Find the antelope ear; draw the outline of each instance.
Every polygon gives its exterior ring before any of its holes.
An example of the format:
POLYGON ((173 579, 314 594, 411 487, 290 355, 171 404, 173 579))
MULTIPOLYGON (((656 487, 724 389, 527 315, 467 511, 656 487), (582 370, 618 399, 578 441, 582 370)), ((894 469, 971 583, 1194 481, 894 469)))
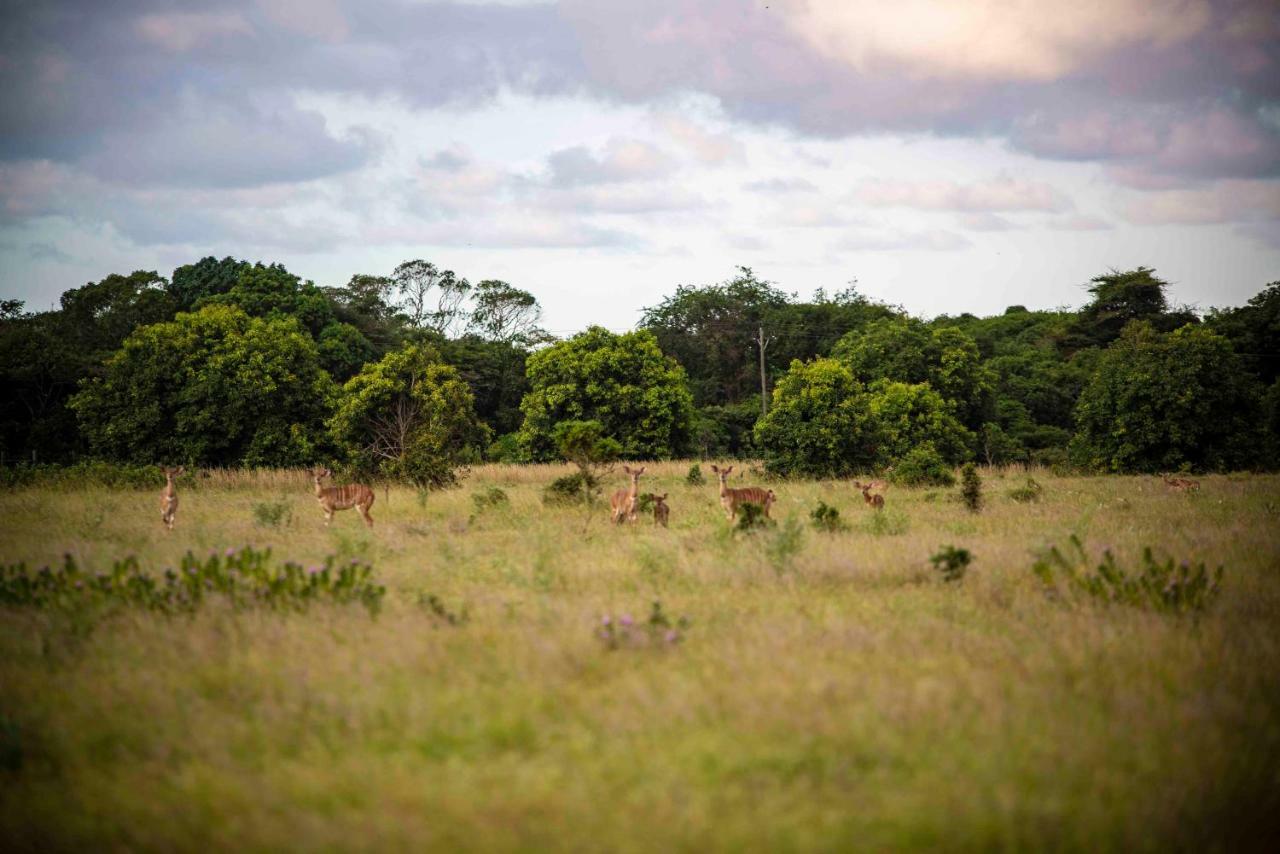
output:
POLYGON ((174 474, 179 476, 185 473, 185 466, 180 465, 174 472, 174 474))
POLYGON ((733 466, 729 466, 724 469, 723 468, 723 473, 727 475, 733 472, 733 466))
POLYGON ((719 473, 719 469, 716 464, 711 464, 710 468, 713 472, 718 474, 719 473))
POLYGON ((646 467, 642 466, 637 471, 636 469, 635 474, 640 475, 638 474, 643 474, 646 468, 646 467))
POLYGON ((628 465, 624 464, 623 469, 626 474, 631 474, 631 469, 628 465))
POLYGON ((664 493, 661 498, 664 502, 666 500, 669 494, 670 493, 664 493))

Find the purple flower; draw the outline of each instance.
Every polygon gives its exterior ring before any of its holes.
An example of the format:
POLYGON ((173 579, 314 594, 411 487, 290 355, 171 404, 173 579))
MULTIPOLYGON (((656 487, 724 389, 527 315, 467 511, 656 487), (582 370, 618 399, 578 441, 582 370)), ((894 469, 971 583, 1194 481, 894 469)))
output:
POLYGON ((225 553, 225 557, 232 557, 236 554, 236 550, 233 548, 228 548, 225 553))
POLYGON ((665 635, 665 641, 669 644, 676 643, 679 639, 679 633, 674 629, 668 631, 665 635))
POLYGON ((609 626, 612 621, 610 615, 604 615, 601 621, 603 626, 609 626))
POLYGON ((308 569, 309 574, 313 576, 319 574, 322 570, 322 566, 313 566, 308 569))
POLYGON ((625 614, 620 617, 620 624, 625 627, 629 627, 633 625, 633 620, 630 614, 625 614))

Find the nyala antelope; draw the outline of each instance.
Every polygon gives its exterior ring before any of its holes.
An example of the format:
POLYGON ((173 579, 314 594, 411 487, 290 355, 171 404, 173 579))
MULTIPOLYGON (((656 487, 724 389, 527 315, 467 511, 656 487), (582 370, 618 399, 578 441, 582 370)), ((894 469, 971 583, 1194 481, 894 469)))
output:
POLYGON ((733 469, 733 465, 721 469, 713 464, 710 469, 718 475, 720 486, 720 496, 721 504, 729 520, 735 521, 739 505, 751 503, 760 505, 766 518, 770 518, 770 508, 777 498, 772 489, 767 490, 757 487, 731 488, 727 487, 727 480, 733 469))
POLYGON ((1177 477, 1172 478, 1167 475, 1162 475, 1163 481, 1171 490, 1179 492, 1187 492, 1198 491, 1199 487, 1199 482, 1185 478, 1177 477))
POLYGON ((325 526, 329 526, 335 511, 349 509, 353 507, 358 509, 368 527, 372 528, 373 520, 369 511, 375 499, 374 491, 369 487, 361 484, 350 484, 341 486, 323 487, 321 483, 322 479, 333 475, 330 468, 317 468, 312 471, 315 495, 325 516, 325 526))
POLYGON ((624 464, 623 469, 626 474, 630 476, 631 482, 629 488, 615 491, 610 500, 612 519, 613 523, 621 523, 625 521, 635 521, 639 479, 646 467, 640 467, 634 470, 624 464))
POLYGON ((176 490, 176 478, 185 472, 183 465, 175 468, 163 467, 166 478, 166 485, 161 495, 161 506, 162 522, 170 531, 174 527, 178 505, 178 498, 176 490))
POLYGON ((668 496, 668 492, 660 496, 656 495, 651 496, 654 501, 653 516, 655 525, 660 525, 668 528, 669 514, 670 509, 665 502, 668 496))
POLYGON ((882 494, 871 494, 872 484, 867 484, 862 486, 862 493, 866 504, 876 510, 882 510, 884 506, 884 498, 882 494))

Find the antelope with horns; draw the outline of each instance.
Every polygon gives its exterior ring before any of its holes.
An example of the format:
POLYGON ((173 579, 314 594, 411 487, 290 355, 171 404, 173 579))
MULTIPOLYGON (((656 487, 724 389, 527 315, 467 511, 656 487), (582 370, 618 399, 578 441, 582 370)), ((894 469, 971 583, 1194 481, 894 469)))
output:
POLYGON ((884 506, 884 498, 882 494, 871 494, 872 484, 862 485, 862 493, 866 504, 876 510, 882 510, 884 506))
POLYGON ((176 514, 178 507, 178 496, 176 490, 176 478, 184 473, 185 469, 182 465, 175 468, 165 467, 163 469, 166 478, 166 485, 161 494, 161 506, 162 522, 169 530, 173 529, 176 519, 176 514))
POLYGON ((652 495, 654 502, 653 514, 655 526, 660 525, 664 528, 668 526, 670 508, 665 502, 668 496, 668 492, 660 496, 656 495, 652 495))
POLYGON ((322 479, 333 476, 330 468, 314 468, 312 472, 315 495, 325 516, 325 526, 329 526, 335 511, 349 509, 353 507, 358 509, 368 527, 373 528, 373 521, 369 511, 375 499, 374 491, 369 487, 361 484, 351 484, 340 486, 323 487, 321 483, 322 479))
POLYGON ((738 507, 743 504, 751 503, 761 505, 766 518, 770 518, 770 508, 777 498, 772 489, 766 490, 759 487, 731 488, 727 487, 727 480, 734 466, 728 466, 722 469, 713 464, 710 468, 718 475, 720 486, 720 500, 728 518, 732 523, 736 518, 738 507))
POLYGON ((619 524, 625 521, 634 521, 636 517, 636 510, 638 491, 638 480, 645 470, 644 466, 634 469, 624 464, 624 472, 630 477, 631 481, 629 488, 615 491, 611 497, 610 501, 612 521, 619 524))

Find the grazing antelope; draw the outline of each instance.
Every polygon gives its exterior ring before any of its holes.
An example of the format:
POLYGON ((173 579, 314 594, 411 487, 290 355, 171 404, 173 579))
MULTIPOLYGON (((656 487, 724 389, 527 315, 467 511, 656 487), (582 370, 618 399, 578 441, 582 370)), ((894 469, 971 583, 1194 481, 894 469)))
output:
POLYGON ((373 521, 369 511, 375 499, 375 494, 370 487, 360 484, 350 484, 341 486, 323 487, 320 480, 333 475, 330 468, 314 468, 312 472, 315 495, 325 515, 325 526, 329 526, 335 511, 349 509, 353 507, 358 509, 368 527, 372 528, 373 521))
POLYGON ((721 469, 713 464, 710 468, 718 475, 720 486, 720 500, 729 520, 735 520, 738 507, 743 504, 752 503, 762 506, 765 517, 770 518, 770 508, 777 498, 772 489, 767 490, 757 487, 731 488, 727 487, 727 480, 733 469, 733 465, 721 469))
POLYGON ((161 514, 162 522, 170 531, 174 527, 178 505, 178 498, 176 490, 176 478, 185 472, 183 465, 175 468, 163 467, 166 478, 166 485, 161 494, 161 514))
POLYGON ((660 525, 664 528, 668 526, 670 508, 665 502, 668 496, 668 492, 660 496, 654 495, 651 496, 655 502, 653 512, 654 522, 655 526, 660 525))
POLYGON ((1199 482, 1185 478, 1177 477, 1172 478, 1167 475, 1162 475, 1163 482, 1172 490, 1178 492, 1191 492, 1198 491, 1199 487, 1199 482))
POLYGON ((871 494, 872 484, 862 485, 862 493, 866 504, 876 510, 882 510, 884 506, 884 499, 883 495, 877 494, 871 494))
POLYGON ((639 477, 646 470, 643 466, 633 470, 629 466, 623 465, 624 472, 632 478, 629 488, 615 491, 610 500, 612 521, 619 524, 625 521, 634 521, 636 517, 636 509, 639 477))

